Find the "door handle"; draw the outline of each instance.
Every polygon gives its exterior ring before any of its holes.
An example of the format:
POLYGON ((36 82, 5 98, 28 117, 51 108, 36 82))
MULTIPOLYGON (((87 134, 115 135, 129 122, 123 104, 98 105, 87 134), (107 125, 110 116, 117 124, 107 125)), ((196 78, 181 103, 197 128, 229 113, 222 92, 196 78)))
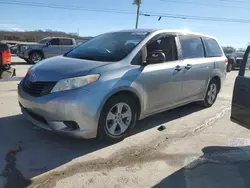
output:
POLYGON ((177 71, 178 71, 182 70, 181 66, 177 65, 175 69, 177 71))
POLYGON ((185 69, 191 69, 192 67, 192 65, 191 64, 187 64, 185 67, 185 69))

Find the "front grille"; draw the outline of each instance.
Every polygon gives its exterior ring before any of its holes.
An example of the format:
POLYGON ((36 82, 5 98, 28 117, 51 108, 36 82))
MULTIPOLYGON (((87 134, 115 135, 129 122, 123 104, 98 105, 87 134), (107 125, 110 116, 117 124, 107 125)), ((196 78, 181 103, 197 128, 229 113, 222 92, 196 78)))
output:
POLYGON ((33 82, 29 81, 28 76, 26 76, 23 81, 23 90, 27 93, 32 96, 39 97, 37 96, 42 96, 50 93, 50 92, 53 88, 55 86, 56 82, 33 82))
POLYGON ((241 59, 237 59, 236 62, 237 65, 241 65, 242 61, 241 59))

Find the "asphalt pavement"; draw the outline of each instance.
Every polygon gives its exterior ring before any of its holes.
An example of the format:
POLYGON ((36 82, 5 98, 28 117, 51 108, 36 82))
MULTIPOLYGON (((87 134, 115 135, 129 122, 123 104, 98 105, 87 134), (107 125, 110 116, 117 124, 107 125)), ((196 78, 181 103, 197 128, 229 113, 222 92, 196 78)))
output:
POLYGON ((121 142, 111 145, 94 140, 82 140, 58 135, 38 128, 25 119, 21 114, 17 99, 17 85, 25 74, 30 65, 18 58, 13 56, 13 66, 16 70, 17 77, 9 80, 0 81, 0 187, 8 187, 12 188, 19 187, 55 187, 62 188, 70 187, 74 188, 91 187, 170 187, 187 188, 234 187, 241 188, 250 187, 250 180, 248 176, 250 169, 249 157, 250 131, 229 121, 233 87, 238 71, 233 71, 229 73, 215 104, 210 108, 204 108, 196 104, 191 104, 155 115, 138 122, 132 135, 121 142), (167 129, 159 129, 163 124, 167 129))

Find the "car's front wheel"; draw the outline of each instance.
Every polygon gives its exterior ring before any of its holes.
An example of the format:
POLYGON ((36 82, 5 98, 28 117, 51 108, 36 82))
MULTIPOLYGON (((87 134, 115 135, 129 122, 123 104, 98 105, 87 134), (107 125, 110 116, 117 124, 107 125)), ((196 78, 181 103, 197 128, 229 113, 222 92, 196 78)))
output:
POLYGON ((108 100, 104 106, 101 113, 99 121, 98 130, 98 138, 109 142, 115 142, 120 141, 129 135, 130 131, 134 126, 136 122, 137 118, 137 107, 134 105, 136 104, 132 98, 124 95, 117 95, 108 100))
POLYGON ((35 64, 42 60, 43 59, 43 55, 41 53, 37 52, 33 52, 29 55, 29 59, 31 63, 35 64))

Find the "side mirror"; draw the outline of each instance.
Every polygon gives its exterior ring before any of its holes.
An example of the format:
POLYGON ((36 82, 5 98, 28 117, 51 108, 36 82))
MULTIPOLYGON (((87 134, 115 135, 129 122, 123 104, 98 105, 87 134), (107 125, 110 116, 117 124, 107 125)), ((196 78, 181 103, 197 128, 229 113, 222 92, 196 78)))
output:
POLYGON ((154 64, 161 63, 165 62, 166 58, 165 54, 162 52, 151 52, 153 53, 148 53, 146 60, 146 63, 149 64, 154 64))
POLYGON ((52 43, 48 42, 47 41, 46 46, 50 46, 51 44, 52 43))

